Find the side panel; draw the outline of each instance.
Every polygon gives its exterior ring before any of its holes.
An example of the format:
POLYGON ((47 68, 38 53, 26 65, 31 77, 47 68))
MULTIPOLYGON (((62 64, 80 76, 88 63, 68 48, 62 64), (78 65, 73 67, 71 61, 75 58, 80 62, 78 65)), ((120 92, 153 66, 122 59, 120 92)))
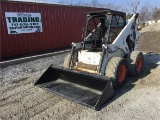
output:
POLYGON ((101 56, 101 53, 103 52, 89 52, 86 50, 82 50, 78 52, 78 62, 81 62, 87 64, 95 65, 99 65, 100 60, 101 56))

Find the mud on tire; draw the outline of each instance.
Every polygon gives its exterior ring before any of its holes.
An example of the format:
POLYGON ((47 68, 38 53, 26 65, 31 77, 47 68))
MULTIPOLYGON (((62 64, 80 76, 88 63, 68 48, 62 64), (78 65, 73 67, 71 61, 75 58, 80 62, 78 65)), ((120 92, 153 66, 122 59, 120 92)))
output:
POLYGON ((137 76, 142 72, 143 68, 144 60, 143 53, 138 51, 134 51, 130 54, 129 54, 127 58, 128 62, 128 71, 130 76, 137 76))
POLYGON ((120 88, 126 81, 126 76, 128 72, 127 66, 127 62, 124 58, 118 57, 115 57, 111 58, 106 67, 105 74, 105 76, 113 78, 113 87, 116 88, 120 88))

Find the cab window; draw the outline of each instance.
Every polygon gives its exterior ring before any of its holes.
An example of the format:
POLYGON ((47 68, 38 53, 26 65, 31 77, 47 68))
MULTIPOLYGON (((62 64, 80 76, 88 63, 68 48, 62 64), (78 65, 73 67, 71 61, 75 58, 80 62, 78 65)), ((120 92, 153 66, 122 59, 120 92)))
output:
POLYGON ((121 28, 125 26, 124 21, 124 19, 120 16, 118 24, 118 27, 122 27, 121 28))

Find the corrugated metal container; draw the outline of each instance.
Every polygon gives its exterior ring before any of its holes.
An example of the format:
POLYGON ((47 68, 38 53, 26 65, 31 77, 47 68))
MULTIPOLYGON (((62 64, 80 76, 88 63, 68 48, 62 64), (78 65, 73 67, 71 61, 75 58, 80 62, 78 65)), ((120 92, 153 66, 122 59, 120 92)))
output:
POLYGON ((16 2, 1 2, 0 16, 1 28, 1 32, 0 30, 1 36, 0 44, 1 46, 1 59, 5 58, 33 53, 41 52, 42 51, 53 50, 58 48, 62 48, 71 45, 71 42, 77 42, 81 41, 82 31, 83 31, 83 27, 85 24, 86 18, 84 14, 86 12, 102 10, 102 9, 86 7, 69 6, 65 5, 49 4, 32 3, 16 2), (5 14, 5 12, 21 12, 40 13, 41 15, 43 32, 34 33, 12 34, 8 34, 7 29, 5 14))

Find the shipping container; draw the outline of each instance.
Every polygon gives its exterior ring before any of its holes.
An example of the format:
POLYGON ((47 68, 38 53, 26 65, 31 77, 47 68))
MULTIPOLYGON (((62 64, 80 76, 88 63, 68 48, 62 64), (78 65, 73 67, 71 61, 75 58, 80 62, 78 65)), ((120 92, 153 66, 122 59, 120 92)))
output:
POLYGON ((0 23, 1 27, 0 32, 1 36, 0 41, 0 45, 1 49, 0 50, 1 60, 4 59, 16 56, 27 55, 50 50, 54 50, 62 48, 64 48, 71 45, 72 42, 77 42, 82 41, 83 25, 84 27, 86 20, 86 16, 83 14, 86 12, 97 11, 102 10, 101 8, 83 7, 78 6, 74 6, 55 4, 32 3, 28 2, 0 2, 1 6, 0 13, 0 23), (36 17, 32 19, 28 18, 35 15, 35 16, 40 15, 40 16, 41 21, 36 21, 40 18, 36 17), (36 24, 41 24, 41 27, 37 27, 36 24), (31 22, 36 22, 34 21, 40 22, 34 24, 31 22), (38 29, 34 32, 31 31, 36 29, 34 28, 38 29), (19 16, 19 17, 15 17, 15 15, 19 16), (25 26, 25 24, 28 24, 28 26, 25 26), (17 33, 18 32, 16 30, 21 31, 17 33), (30 27, 29 25, 30 23, 31 25, 30 27))

